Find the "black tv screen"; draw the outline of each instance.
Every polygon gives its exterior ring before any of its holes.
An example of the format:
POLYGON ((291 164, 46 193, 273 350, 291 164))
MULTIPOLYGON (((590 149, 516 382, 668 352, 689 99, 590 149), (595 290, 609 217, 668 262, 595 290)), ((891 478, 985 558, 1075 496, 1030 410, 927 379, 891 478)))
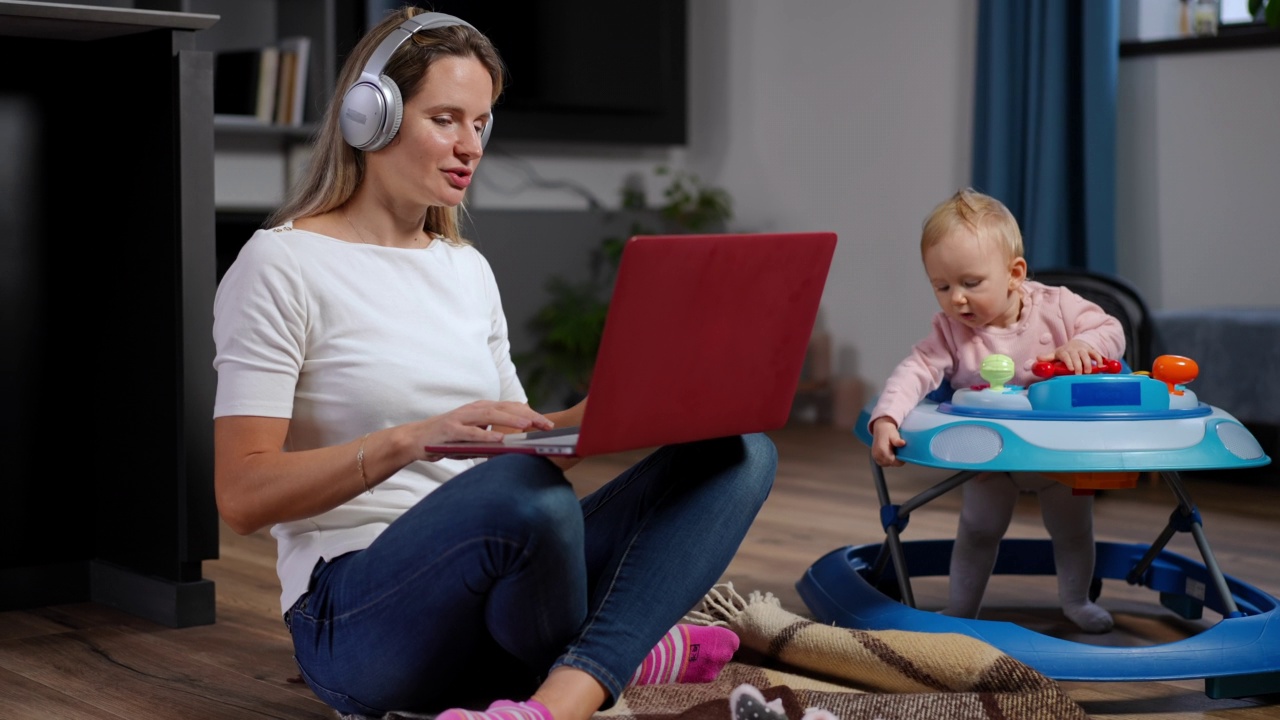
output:
POLYGON ((619 1, 615 0, 526 0, 508 3, 456 0, 434 0, 422 6, 460 17, 481 30, 494 42, 508 68, 506 88, 495 109, 494 143, 521 141, 579 143, 681 145, 687 141, 686 0, 619 1))

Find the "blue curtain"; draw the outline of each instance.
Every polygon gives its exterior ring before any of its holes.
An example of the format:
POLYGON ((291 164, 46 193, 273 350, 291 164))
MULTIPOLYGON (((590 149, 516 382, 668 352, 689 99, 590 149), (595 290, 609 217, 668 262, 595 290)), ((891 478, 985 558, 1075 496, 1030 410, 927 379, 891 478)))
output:
POLYGON ((1119 0, 980 0, 976 68, 973 187, 1004 201, 1021 224, 1030 269, 1063 267, 1115 273, 1115 128, 1119 33, 1119 0))

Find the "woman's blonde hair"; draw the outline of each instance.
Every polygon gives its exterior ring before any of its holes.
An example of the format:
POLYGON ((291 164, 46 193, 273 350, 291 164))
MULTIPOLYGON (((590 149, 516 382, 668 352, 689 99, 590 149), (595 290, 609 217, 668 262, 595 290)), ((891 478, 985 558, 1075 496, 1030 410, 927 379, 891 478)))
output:
MULTIPOLYGON (((356 81, 370 57, 384 39, 403 22, 425 11, 412 5, 391 13, 362 38, 348 56, 337 82, 337 91, 328 104, 315 139, 311 160, 306 171, 290 191, 285 201, 266 221, 267 228, 296 219, 325 213, 347 202, 361 183, 365 169, 364 152, 351 147, 343 138, 339 122, 343 96, 356 81)), ((493 82, 493 103, 503 90, 504 66, 495 48, 483 34, 470 27, 458 25, 417 32, 390 57, 382 73, 399 86, 405 104, 421 90, 431 64, 443 57, 474 57, 486 68, 493 82)), ((429 207, 423 229, 455 244, 466 243, 460 236, 457 207, 429 207)))
POLYGON ((922 258, 927 250, 933 247, 958 227, 965 227, 981 240, 991 239, 1005 252, 1007 261, 1022 257, 1024 252, 1023 241, 1017 221, 1005 205, 995 198, 966 187, 936 206, 924 222, 920 246, 922 258))

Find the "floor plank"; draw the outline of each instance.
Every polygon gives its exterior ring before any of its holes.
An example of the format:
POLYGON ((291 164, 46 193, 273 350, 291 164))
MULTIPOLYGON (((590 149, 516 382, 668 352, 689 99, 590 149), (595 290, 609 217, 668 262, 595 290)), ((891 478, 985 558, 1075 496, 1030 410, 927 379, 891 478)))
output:
POLYGON ((19 720, 42 718, 58 718, 62 720, 99 720, 124 717, 82 701, 64 692, 0 668, 0 718, 19 720))
MULTIPOLYGON (((180 632, 166 629, 143 632, 122 627, 98 627, 19 640, 0 644, 0 668, 43 687, 66 695, 98 709, 105 717, 158 717, 157 710, 163 709, 167 717, 194 717, 224 720, 261 717, 309 719, 333 717, 315 697, 305 697, 203 661, 190 652, 191 633, 182 632, 182 642, 170 642, 165 636, 180 632)), ((14 709, 14 717, 49 717, 47 708, 42 706, 14 709)))

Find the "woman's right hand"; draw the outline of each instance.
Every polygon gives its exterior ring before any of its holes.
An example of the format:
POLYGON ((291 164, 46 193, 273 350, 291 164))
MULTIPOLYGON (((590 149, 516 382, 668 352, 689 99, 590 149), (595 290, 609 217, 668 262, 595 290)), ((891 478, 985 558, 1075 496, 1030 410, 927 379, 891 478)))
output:
POLYGON ((873 459, 880 467, 899 467, 906 464, 896 457, 896 449, 905 446, 906 442, 901 436, 895 422, 888 417, 881 417, 872 422, 873 440, 871 450, 873 459))
POLYGON ((416 459, 434 462, 446 456, 421 450, 424 446, 450 442, 500 442, 505 433, 495 428, 503 428, 511 432, 546 430, 555 427, 553 422, 524 403, 508 401, 475 401, 451 411, 410 425, 405 428, 414 433, 419 455, 416 459))
POLYGON ((238 534, 247 534, 273 524, 311 517, 332 509, 373 488, 415 460, 440 460, 423 448, 427 444, 464 440, 495 441, 503 436, 494 426, 523 430, 552 428, 552 422, 522 402, 476 401, 434 417, 368 433, 342 444, 307 450, 285 451, 290 419, 225 415, 214 420, 214 474, 216 499, 221 516, 238 534))

